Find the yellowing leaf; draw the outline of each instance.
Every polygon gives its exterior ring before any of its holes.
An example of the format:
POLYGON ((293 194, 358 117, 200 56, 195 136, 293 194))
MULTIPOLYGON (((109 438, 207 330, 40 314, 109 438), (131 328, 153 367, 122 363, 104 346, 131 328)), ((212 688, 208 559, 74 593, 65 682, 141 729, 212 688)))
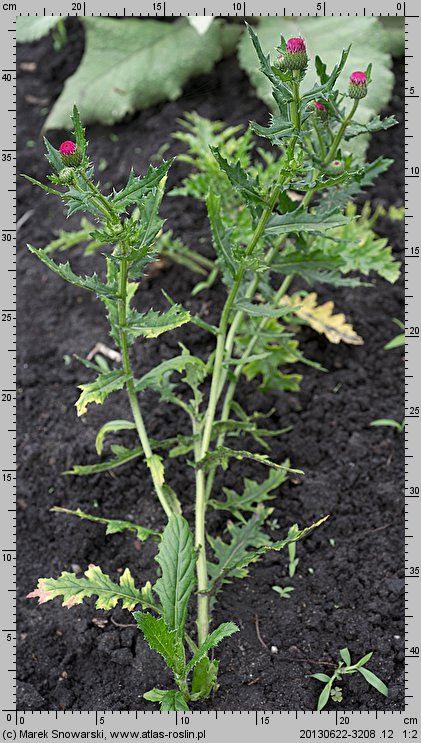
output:
POLYGON ((326 336, 331 343, 337 344, 341 342, 354 345, 362 345, 365 341, 356 333, 351 324, 347 323, 344 313, 333 314, 334 306, 333 301, 329 301, 317 306, 317 294, 313 292, 302 298, 297 293, 291 297, 286 296, 283 301, 299 308, 295 310, 295 314, 309 325, 317 332, 326 336))

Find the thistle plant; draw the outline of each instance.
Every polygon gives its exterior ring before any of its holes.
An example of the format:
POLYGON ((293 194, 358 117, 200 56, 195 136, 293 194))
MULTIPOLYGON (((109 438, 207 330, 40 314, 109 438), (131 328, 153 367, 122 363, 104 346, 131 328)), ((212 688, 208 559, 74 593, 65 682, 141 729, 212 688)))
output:
MULTIPOLYGON (((67 608, 83 602, 84 597, 97 596, 97 609, 111 609, 119 602, 131 612, 150 647, 162 655, 174 678, 174 688, 149 690, 144 696, 166 710, 187 710, 190 703, 209 696, 217 687, 218 662, 209 651, 239 629, 229 620, 212 629, 212 609, 225 584, 248 575, 249 566, 269 551, 293 545, 325 521, 325 516, 304 529, 292 524, 282 540, 272 541, 262 528, 274 509, 267 505, 289 473, 301 471, 269 459, 267 439, 281 433, 262 426, 260 413, 249 415, 235 399, 241 375, 262 376, 269 389, 271 376, 294 388, 294 381, 280 370, 283 364, 302 360, 289 328, 296 326, 301 295, 287 296, 294 277, 356 286, 358 279, 343 276, 352 270, 341 257, 341 241, 334 233, 352 223, 346 211, 350 196, 372 182, 389 164, 381 159, 370 165, 355 160, 343 147, 348 138, 393 125, 393 117, 360 125, 354 118, 364 89, 360 78, 351 80, 348 95, 337 90, 337 81, 347 59, 349 48, 329 74, 319 58, 315 62, 321 83, 306 91, 301 91, 309 61, 304 39, 281 39, 274 65, 263 53, 253 29, 249 30, 263 73, 270 80, 277 109, 269 128, 253 122, 250 130, 269 141, 278 153, 276 159, 268 153, 259 174, 244 166, 250 149, 247 139, 240 159, 232 163, 223 147, 208 150, 204 178, 196 182, 198 196, 206 202, 216 261, 210 266, 187 248, 180 249, 180 258, 213 275, 207 286, 219 276, 226 287, 226 299, 217 324, 207 323, 167 295, 168 311, 142 310, 141 280, 148 265, 154 261, 163 238, 159 211, 172 161, 163 161, 140 177, 132 171, 123 190, 105 193, 96 181, 77 107, 73 110, 74 140, 63 142, 58 150, 46 140, 47 157, 53 171, 49 185, 28 179, 64 202, 69 214, 83 213, 83 229, 94 249, 105 251, 106 277, 77 275, 68 263, 59 263, 50 257, 51 250, 28 246, 30 251, 64 280, 94 293, 105 307, 113 342, 121 354, 121 365, 104 369, 103 364, 80 359, 97 378, 81 385, 76 407, 79 416, 85 415, 90 404, 102 405, 113 392, 125 390, 130 404, 131 420, 115 419, 104 424, 96 437, 96 451, 101 455, 110 435, 129 430, 137 440, 132 448, 111 444, 112 457, 93 465, 75 465, 68 475, 87 475, 105 471, 139 459, 145 463, 167 523, 162 533, 135 523, 59 508, 53 509, 103 524, 108 534, 130 530, 141 540, 156 539, 160 574, 154 585, 148 582, 138 589, 128 568, 116 584, 98 566, 90 565, 82 578, 64 571, 59 578, 43 578, 29 595, 44 603, 60 595, 67 608), (142 345, 191 321, 212 337, 214 348, 207 359, 197 357, 181 344, 181 352, 138 378, 132 365, 132 347, 140 338, 142 345), (183 410, 191 424, 191 432, 180 431, 176 437, 156 440, 149 437, 142 408, 144 390, 156 391, 162 402, 183 410), (195 472, 195 516, 194 533, 182 513, 184 503, 165 479, 165 457, 184 457, 195 472), (215 494, 215 474, 233 461, 248 459, 271 470, 264 482, 245 479, 242 493, 224 488, 224 499, 215 494), (206 516, 210 508, 230 513, 224 538, 207 533, 206 516), (264 452, 227 446, 227 439, 238 439, 250 435, 264 452), (196 595, 195 632, 190 614, 192 593, 196 595), (298 207, 291 192, 301 194, 298 207)), ((290 565, 298 565, 294 548, 289 551, 290 565)), ((365 90, 371 77, 370 66, 365 73, 365 90)))

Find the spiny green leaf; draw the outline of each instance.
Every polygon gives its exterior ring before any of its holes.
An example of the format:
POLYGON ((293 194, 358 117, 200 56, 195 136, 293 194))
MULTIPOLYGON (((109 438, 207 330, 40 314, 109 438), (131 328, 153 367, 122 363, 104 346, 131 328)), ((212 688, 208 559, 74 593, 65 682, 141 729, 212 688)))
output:
POLYGON ((187 614, 188 603, 195 584, 195 571, 196 555, 193 544, 193 539, 188 523, 182 516, 174 514, 170 518, 163 534, 156 560, 161 567, 162 575, 156 583, 154 589, 161 600, 165 622, 170 630, 175 630, 179 637, 183 637, 187 614))
POLYGON ((145 693, 143 696, 146 700, 160 703, 160 711, 189 711, 189 708, 183 695, 180 691, 174 690, 162 690, 154 688, 150 691, 145 693))
POLYGON ((128 317, 128 323, 126 329, 132 338, 142 336, 146 338, 155 338, 163 333, 176 328, 190 321, 191 317, 189 312, 177 304, 173 304, 164 314, 151 309, 146 314, 142 314, 134 310, 131 310, 128 317))
POLYGON ((137 110, 149 107, 163 100, 173 100, 179 97, 186 82, 193 76, 209 72, 223 54, 222 23, 216 20, 204 35, 199 36, 185 18, 172 23, 149 20, 125 19, 123 23, 109 18, 83 17, 81 21, 85 31, 85 52, 78 69, 67 81, 44 126, 48 129, 60 129, 69 127, 68 112, 77 100, 84 124, 99 122, 110 125, 137 110))
POLYGON ((132 430, 136 428, 135 422, 124 420, 112 420, 103 425, 98 432, 95 443, 96 450, 99 456, 102 454, 104 441, 106 435, 110 432, 114 432, 124 430, 132 430))
POLYGON ((200 358, 193 356, 184 349, 182 354, 162 362, 157 366, 143 376, 140 380, 136 381, 136 391, 140 392, 146 389, 151 389, 160 390, 164 377, 173 373, 178 373, 187 372, 182 381, 186 381, 190 378, 190 374, 194 373, 202 381, 206 373, 206 366, 200 358))
POLYGON ((220 465, 225 469, 227 468, 229 459, 233 458, 241 460, 245 458, 253 460, 272 468, 279 470, 283 470, 299 474, 304 474, 301 470, 291 468, 285 465, 281 465, 271 461, 267 455, 263 455, 257 454, 243 450, 236 450, 221 446, 209 453, 195 464, 195 468, 203 468, 205 471, 214 466, 220 465))
POLYGON ((296 232, 319 233, 323 234, 325 231, 348 223, 349 219, 342 214, 337 210, 329 215, 325 215, 317 213, 312 213, 300 205, 295 211, 280 215, 275 215, 271 217, 265 231, 267 235, 277 235, 288 234, 296 232))
POLYGON ((45 578, 39 579, 37 588, 29 594, 27 598, 37 598, 40 604, 47 602, 58 596, 63 596, 62 605, 68 608, 82 603, 84 598, 97 595, 96 609, 113 609, 121 599, 123 608, 131 610, 137 605, 147 608, 159 609, 156 604, 151 605, 145 597, 150 595, 150 587, 146 586, 145 593, 135 587, 130 571, 126 569, 121 576, 119 584, 112 582, 110 578, 102 572, 101 567, 91 564, 85 572, 85 577, 77 578, 75 574, 64 571, 58 579, 45 578))
POLYGON ((74 465, 72 469, 64 472, 65 475, 75 475, 82 476, 100 473, 116 468, 130 461, 143 455, 143 450, 140 446, 134 449, 128 449, 121 446, 114 445, 110 447, 114 455, 113 459, 92 465, 74 465))
MULTIPOLYGON (((307 536, 314 531, 314 529, 322 525, 329 517, 326 516, 309 526, 300 531, 297 531, 292 534, 289 534, 285 539, 265 545, 259 548, 253 556, 252 562, 254 561, 271 550, 279 551, 293 542, 295 542, 307 536)), ((236 567, 241 568, 250 563, 242 560, 241 560, 236 567)))
POLYGON ((25 174, 22 174, 23 179, 24 178, 33 184, 39 187, 51 195, 62 197, 63 193, 59 191, 50 187, 31 177, 25 174))
POLYGON ((249 564, 247 560, 250 556, 249 562, 253 561, 256 548, 262 547, 268 542, 268 538, 261 528, 272 510, 259 505, 245 524, 228 523, 227 528, 230 538, 229 543, 218 537, 214 538, 208 535, 208 540, 216 557, 216 562, 208 562, 208 569, 210 578, 209 591, 213 593, 219 590, 223 583, 230 582, 229 578, 245 578, 248 574, 248 570, 244 567, 249 564), (241 560, 246 560, 245 565, 239 569, 238 565, 241 560))
POLYGON ((225 638, 239 631, 239 629, 235 623, 231 622, 226 622, 218 626, 218 628, 213 631, 200 646, 197 651, 187 665, 186 669, 186 673, 190 673, 193 668, 206 656, 210 649, 215 647, 225 638))
POLYGON ((167 626, 163 617, 158 619, 147 612, 132 612, 138 627, 142 632, 150 647, 161 655, 164 659, 168 667, 172 669, 177 674, 182 673, 185 664, 184 651, 182 640, 175 630, 170 630, 167 626))
POLYGON ((234 304, 234 308, 243 312, 248 316, 257 317, 267 317, 278 318, 291 313, 293 308, 289 307, 280 307, 276 308, 269 304, 259 304, 251 302, 244 298, 237 300, 234 304))
POLYGON ((129 521, 110 519, 94 516, 84 512, 79 509, 71 510, 60 507, 54 507, 49 510, 56 512, 63 513, 76 516, 80 518, 106 525, 106 534, 108 535, 122 532, 128 530, 136 533, 137 538, 141 541, 144 541, 150 537, 160 538, 160 533, 129 521))
POLYGON ((242 165, 239 160, 234 164, 229 163, 220 153, 216 147, 210 147, 211 150, 221 169, 225 172, 234 188, 239 191, 247 203, 252 206, 264 207, 266 203, 262 193, 262 189, 257 177, 252 177, 242 165))
POLYGON ((114 192, 111 198, 111 204, 118 213, 124 212, 128 206, 135 204, 140 205, 145 197, 150 191, 158 188, 163 178, 167 176, 169 170, 175 158, 168 161, 164 161, 156 168, 150 165, 146 176, 136 176, 132 168, 130 172, 128 182, 124 188, 118 192, 114 192))
POLYGON ((84 277, 76 275, 72 270, 69 263, 57 263, 50 258, 43 249, 38 249, 31 245, 27 245, 29 251, 34 254, 46 265, 53 271, 66 281, 79 287, 94 292, 100 298, 116 299, 116 292, 110 287, 101 282, 96 274, 84 277))
POLYGON ((99 375, 94 382, 78 385, 82 392, 76 404, 76 407, 78 416, 84 415, 87 411, 88 404, 95 403, 101 405, 111 393, 122 389, 130 377, 121 369, 108 372, 99 375))
POLYGON ((229 276, 234 277, 237 269, 237 263, 233 257, 232 248, 230 237, 232 230, 227 229, 222 222, 221 213, 221 197, 214 192, 210 192, 206 200, 214 247, 217 257, 217 261, 229 284, 229 276))
POLYGON ((261 483, 246 478, 243 482, 244 486, 243 492, 240 494, 233 490, 228 488, 222 488, 226 497, 225 501, 220 501, 211 499, 208 504, 215 509, 227 510, 240 520, 245 521, 242 512, 254 512, 257 505, 276 497, 269 495, 270 492, 281 485, 286 479, 286 471, 282 471, 271 470, 268 477, 261 483))

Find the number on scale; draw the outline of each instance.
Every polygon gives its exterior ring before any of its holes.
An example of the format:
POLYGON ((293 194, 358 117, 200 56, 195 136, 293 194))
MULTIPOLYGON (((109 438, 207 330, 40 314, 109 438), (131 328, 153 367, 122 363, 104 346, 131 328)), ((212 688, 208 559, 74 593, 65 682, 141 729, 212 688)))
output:
POLYGON ((3 152, 2 155, 2 162, 9 162, 12 160, 12 156, 11 153, 7 153, 3 152))

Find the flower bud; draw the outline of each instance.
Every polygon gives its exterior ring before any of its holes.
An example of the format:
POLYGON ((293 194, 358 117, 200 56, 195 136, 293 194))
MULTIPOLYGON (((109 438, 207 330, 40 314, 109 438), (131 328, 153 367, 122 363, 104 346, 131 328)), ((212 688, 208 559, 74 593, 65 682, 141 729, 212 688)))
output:
POLYGON ((336 159, 331 162, 328 166, 327 171, 330 175, 341 175, 345 170, 345 165, 343 161, 336 159))
POLYGON ((308 62, 308 57, 305 42, 301 37, 293 37, 288 40, 286 44, 286 52, 283 58, 283 65, 284 69, 292 71, 298 70, 302 71, 306 69, 308 62))
POLYGON ((348 94, 351 99, 360 99, 364 98, 367 94, 367 78, 366 74, 362 71, 356 71, 350 74, 350 78, 348 94))
POLYGON ((69 167, 65 167, 60 171, 59 176, 60 180, 63 185, 69 185, 73 183, 74 173, 73 168, 69 167))
POLYGON ((315 100, 314 99, 313 104, 314 112, 318 119, 322 120, 320 121, 325 121, 328 117, 328 111, 325 105, 315 100))
POLYGON ((64 141, 60 146, 59 151, 62 158, 63 164, 67 167, 77 167, 81 164, 82 160, 82 155, 80 151, 77 147, 75 143, 71 141, 64 141))
POLYGON ((280 54, 273 62, 273 68, 281 71, 285 71, 284 56, 284 55, 280 54))

